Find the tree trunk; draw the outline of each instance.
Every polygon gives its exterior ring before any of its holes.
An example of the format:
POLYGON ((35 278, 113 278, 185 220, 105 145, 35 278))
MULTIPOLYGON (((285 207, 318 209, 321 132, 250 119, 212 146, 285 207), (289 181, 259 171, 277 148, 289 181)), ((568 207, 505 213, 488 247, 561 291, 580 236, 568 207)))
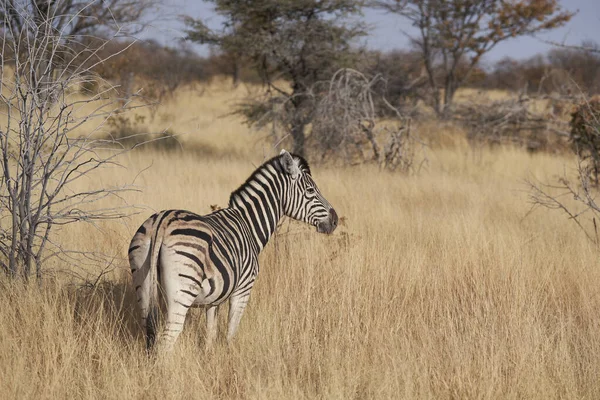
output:
POLYGON ((11 277, 14 278, 17 276, 18 272, 17 248, 18 242, 18 217, 15 204, 14 196, 10 195, 13 199, 13 207, 11 211, 12 222, 12 226, 11 235, 12 233, 11 242, 11 246, 9 254, 9 266, 11 277))
POLYGON ((292 128, 291 133, 293 140, 293 153, 303 157, 305 156, 305 122, 296 120, 292 128))
POLYGON ((241 67, 240 66, 239 57, 235 55, 233 56, 232 57, 232 83, 234 87, 237 87, 240 77, 240 71, 241 67))
POLYGON ((432 87, 432 93, 434 101, 434 109, 436 113, 439 117, 443 115, 443 110, 444 106, 441 99, 440 89, 436 87, 432 87))
POLYGON ((305 158, 305 127, 307 123, 307 119, 305 115, 307 106, 305 94, 298 83, 295 83, 293 87, 293 92, 291 98, 291 103, 293 106, 293 111, 291 134, 293 141, 293 153, 305 158))
POLYGON ((444 100, 443 107, 441 115, 444 118, 448 118, 451 113, 451 109, 453 102, 453 98, 456 91, 456 87, 453 75, 449 75, 446 79, 445 89, 444 94, 444 100))
POLYGON ((425 69, 427 74, 429 86, 431 91, 431 93, 433 100, 433 106, 435 111, 438 116, 442 114, 443 110, 443 106, 441 102, 440 95, 440 91, 436 82, 435 73, 433 69, 429 60, 425 57, 425 69))

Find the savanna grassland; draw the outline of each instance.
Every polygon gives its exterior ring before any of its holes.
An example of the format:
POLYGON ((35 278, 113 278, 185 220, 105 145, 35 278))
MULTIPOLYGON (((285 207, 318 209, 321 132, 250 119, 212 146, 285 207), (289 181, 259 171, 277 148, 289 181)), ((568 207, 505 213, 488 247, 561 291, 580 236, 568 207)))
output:
MULTIPOLYGON (((40 286, 0 281, 0 398, 150 398, 169 399, 216 398, 306 399, 431 398, 528 398, 600 398, 600 265, 598 251, 562 213, 541 209, 530 213, 525 178, 549 181, 575 167, 575 159, 567 155, 533 154, 514 148, 472 148, 444 126, 427 125, 426 137, 444 137, 445 146, 431 146, 427 165, 416 175, 381 172, 374 166, 339 167, 313 165, 313 174, 321 190, 343 218, 343 225, 331 236, 319 235, 313 228, 286 221, 262 254, 260 275, 236 338, 228 346, 222 338, 210 351, 203 348, 204 318, 202 310, 192 310, 172 358, 156 361, 146 355, 126 259, 129 240, 141 222, 156 210, 178 207, 208 214, 212 204, 225 205, 231 192, 266 158, 275 154, 260 132, 251 133, 233 117, 223 117, 231 104, 248 90, 242 86, 234 91, 215 84, 201 92, 183 91, 145 122, 155 131, 170 128, 179 135, 184 151, 138 148, 121 161, 127 168, 106 169, 94 177, 96 183, 134 182, 139 191, 126 194, 125 202, 146 207, 128 219, 103 223, 96 229, 89 225, 73 225, 57 233, 60 240, 74 248, 114 255, 112 265, 67 267, 54 260, 49 269, 74 268, 79 276, 88 273, 87 282, 56 271, 40 286)), ((220 329, 223 334, 227 310, 220 310, 220 329)))

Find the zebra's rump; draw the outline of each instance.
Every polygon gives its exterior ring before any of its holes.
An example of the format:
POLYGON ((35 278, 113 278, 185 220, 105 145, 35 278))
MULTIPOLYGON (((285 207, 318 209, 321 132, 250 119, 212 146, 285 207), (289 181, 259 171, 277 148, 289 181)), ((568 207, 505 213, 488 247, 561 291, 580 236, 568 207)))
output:
MULTIPOLYGON (((237 229, 235 219, 223 212, 219 215, 212 214, 203 216, 184 210, 167 210, 153 215, 142 224, 132 239, 129 249, 129 256, 134 281, 143 280, 147 274, 143 266, 147 264, 153 246, 160 246, 157 268, 163 290, 171 290, 179 292, 184 295, 180 301, 188 307, 196 305, 218 304, 225 300, 236 286, 239 261, 231 247, 240 244, 232 242, 235 235, 228 235, 213 222, 216 216, 222 226, 237 229)), ((140 281, 136 286, 142 286, 140 281)))

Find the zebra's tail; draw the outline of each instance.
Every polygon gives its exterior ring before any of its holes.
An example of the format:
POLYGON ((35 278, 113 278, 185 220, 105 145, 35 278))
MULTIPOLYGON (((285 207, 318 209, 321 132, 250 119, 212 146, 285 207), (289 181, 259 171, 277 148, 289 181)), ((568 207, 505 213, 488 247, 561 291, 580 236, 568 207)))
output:
POLYGON ((152 241, 151 251, 150 266, 148 276, 149 281, 150 279, 149 302, 149 311, 146 323, 146 339, 147 349, 150 350, 154 345, 158 328, 159 300, 159 284, 160 270, 159 259, 164 235, 164 231, 159 227, 157 227, 157 232, 155 237, 152 241))

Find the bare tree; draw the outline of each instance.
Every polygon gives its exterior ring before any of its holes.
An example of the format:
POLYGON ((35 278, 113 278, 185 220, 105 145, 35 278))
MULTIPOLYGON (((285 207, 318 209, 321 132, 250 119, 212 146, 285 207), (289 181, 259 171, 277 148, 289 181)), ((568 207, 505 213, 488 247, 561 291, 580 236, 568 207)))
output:
POLYGON ((113 140, 102 139, 101 128, 104 121, 116 112, 132 106, 130 102, 124 104, 113 98, 114 87, 93 74, 93 67, 107 60, 97 56, 106 43, 122 33, 118 26, 108 39, 96 41, 97 46, 73 51, 80 37, 73 33, 91 32, 91 19, 108 18, 105 14, 89 14, 96 7, 118 17, 109 7, 114 3, 120 3, 122 12, 132 9, 133 3, 111 1, 107 2, 40 1, 35 2, 3 1, 0 5, 0 79, 0 114, 3 118, 0 133, 0 269, 10 276, 28 279, 34 274, 41 277, 45 259, 57 255, 67 257, 71 254, 52 238, 53 228, 81 221, 92 223, 96 221, 123 216, 128 207, 100 207, 97 202, 102 199, 119 196, 125 191, 133 189, 128 185, 109 187, 93 184, 93 172, 102 168, 119 166, 118 156, 127 149, 116 147, 113 140), (79 87, 92 79, 99 80, 100 91, 89 98, 77 94, 79 87))
POLYGON ((556 0, 520 0, 514 1, 492 0, 374 0, 372 5, 407 18, 418 31, 417 35, 411 37, 413 43, 420 51, 422 61, 426 71, 434 107, 438 114, 445 115, 452 103, 456 90, 463 85, 483 56, 499 43, 519 36, 528 35, 562 26, 571 18, 573 14, 563 11, 556 0))

